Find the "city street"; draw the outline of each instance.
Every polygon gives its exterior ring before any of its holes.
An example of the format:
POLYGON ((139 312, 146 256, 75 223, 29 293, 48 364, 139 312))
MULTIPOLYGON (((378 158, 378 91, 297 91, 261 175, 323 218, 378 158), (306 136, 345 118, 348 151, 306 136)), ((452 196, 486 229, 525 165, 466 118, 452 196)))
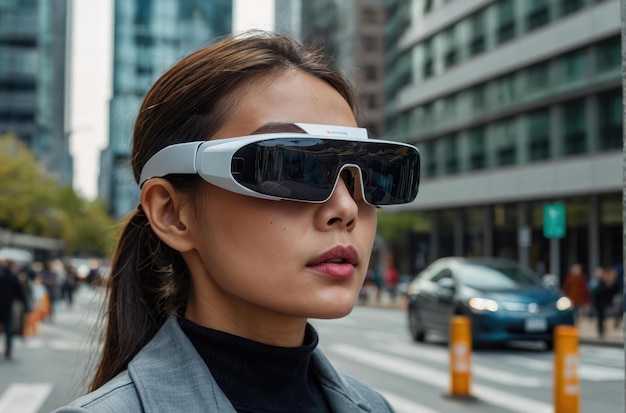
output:
MULTIPOLYGON (((468 401, 452 399, 447 392, 449 381, 447 347, 444 343, 413 343, 407 333, 403 312, 398 309, 357 307, 351 315, 341 320, 312 320, 320 335, 320 346, 338 369, 364 381, 384 394, 399 413, 496 412, 552 413, 552 354, 532 344, 475 350, 472 355, 472 394, 477 399, 468 401)), ((80 291, 74 308, 69 309, 62 302, 53 321, 40 324, 38 336, 16 341, 13 362, 0 361, 0 413, 44 413, 60 406, 85 390, 85 368, 93 359, 91 334, 101 296, 85 286, 80 291)), ((624 351, 619 348, 581 344, 580 349, 579 372, 582 390, 582 412, 620 412, 624 405, 624 351)))

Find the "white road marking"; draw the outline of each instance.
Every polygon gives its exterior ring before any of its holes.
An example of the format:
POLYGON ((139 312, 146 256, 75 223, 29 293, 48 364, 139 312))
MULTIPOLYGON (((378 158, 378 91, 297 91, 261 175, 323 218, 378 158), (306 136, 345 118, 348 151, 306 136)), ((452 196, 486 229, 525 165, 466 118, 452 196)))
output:
MULTIPOLYGON (((502 370, 484 366, 479 364, 472 360, 471 371, 473 375, 489 381, 496 382, 501 384, 537 388, 547 385, 545 381, 537 377, 523 377, 518 374, 510 373, 502 370)), ((376 348, 404 356, 408 355, 424 359, 428 361, 433 361, 447 365, 450 361, 447 352, 435 351, 429 350, 424 352, 422 348, 411 346, 404 346, 388 344, 384 346, 376 346, 376 348)))
MULTIPOLYGON (((438 369, 432 368, 425 365, 389 355, 381 355, 380 353, 361 349, 357 347, 342 344, 330 345, 331 352, 367 365, 431 385, 446 389, 449 384, 449 374, 438 369)), ((551 405, 483 385, 472 384, 473 391, 472 395, 488 403, 502 407, 511 411, 522 413, 553 413, 554 409, 551 405)))
MULTIPOLYGON (((583 362, 578 364, 578 375, 581 380, 594 381, 594 382, 607 381, 624 380, 624 369, 600 366, 583 362)), ((537 360, 525 357, 518 357, 512 356, 505 359, 507 363, 538 371, 546 372, 554 370, 554 364, 552 360, 537 360)))
POLYGON ((0 397, 0 413, 37 413, 39 409, 52 391, 52 384, 48 383, 13 383, 8 387, 0 397))

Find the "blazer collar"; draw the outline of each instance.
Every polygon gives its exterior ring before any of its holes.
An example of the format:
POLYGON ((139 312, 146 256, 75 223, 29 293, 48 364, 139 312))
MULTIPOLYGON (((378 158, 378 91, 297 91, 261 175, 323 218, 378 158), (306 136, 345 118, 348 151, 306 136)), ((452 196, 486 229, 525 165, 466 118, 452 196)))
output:
MULTIPOLYGON (((171 316, 164 324, 154 337, 137 355, 129 364, 128 370, 146 412, 215 411, 222 413, 237 413, 232 405, 217 384, 199 355, 180 327, 175 316, 171 316)), ((365 412, 371 412, 371 407, 364 397, 355 391, 333 367, 320 350, 316 349, 312 355, 313 368, 319 379, 326 397, 335 412, 354 412, 356 408, 365 412)))

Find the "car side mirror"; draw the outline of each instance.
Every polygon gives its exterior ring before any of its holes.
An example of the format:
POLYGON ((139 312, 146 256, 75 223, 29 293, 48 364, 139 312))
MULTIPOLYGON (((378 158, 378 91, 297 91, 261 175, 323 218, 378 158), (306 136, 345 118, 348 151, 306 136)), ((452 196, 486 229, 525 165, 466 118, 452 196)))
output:
POLYGON ((556 276, 552 274, 545 274, 542 278, 542 283, 545 288, 552 289, 559 289, 559 278, 556 276))
POLYGON ((443 278, 439 280, 438 279, 437 283, 439 287, 446 290, 453 291, 455 290, 455 284, 453 279, 451 278, 443 278))

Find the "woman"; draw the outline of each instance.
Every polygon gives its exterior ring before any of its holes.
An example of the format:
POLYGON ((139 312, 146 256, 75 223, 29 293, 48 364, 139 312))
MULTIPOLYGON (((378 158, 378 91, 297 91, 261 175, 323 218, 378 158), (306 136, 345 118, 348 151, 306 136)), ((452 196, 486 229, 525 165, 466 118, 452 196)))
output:
POLYGON ((317 348, 317 335, 307 318, 339 318, 351 312, 367 269, 376 228, 376 205, 409 202, 416 196, 419 165, 418 153, 412 146, 365 140, 364 131, 356 128, 354 94, 348 83, 318 58, 287 37, 263 32, 223 40, 183 59, 160 78, 146 96, 135 124, 132 157, 134 174, 141 187, 141 203, 122 232, 113 259, 105 339, 102 355, 91 387, 93 391, 58 412, 253 412, 316 412, 393 411, 389 404, 377 393, 356 380, 338 374, 317 348), (359 176, 359 168, 368 172, 365 186, 359 176), (377 185, 374 180, 392 180, 393 186, 377 185), (321 133, 329 137, 308 138, 321 133))
POLYGON ((583 272, 582 267, 578 262, 571 265, 570 270, 565 279, 562 288, 564 293, 573 303, 575 320, 578 322, 580 318, 588 309, 590 297, 590 293, 587 280, 585 275, 583 272))

